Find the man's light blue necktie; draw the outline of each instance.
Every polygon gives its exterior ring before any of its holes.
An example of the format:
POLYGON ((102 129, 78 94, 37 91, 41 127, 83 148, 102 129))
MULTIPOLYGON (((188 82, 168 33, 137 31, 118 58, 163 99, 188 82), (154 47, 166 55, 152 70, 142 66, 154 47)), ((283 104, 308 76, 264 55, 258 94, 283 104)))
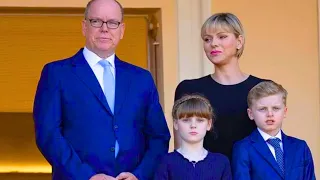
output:
MULTIPOLYGON (((115 93, 115 79, 110 69, 112 66, 109 61, 105 60, 100 60, 99 63, 104 69, 103 75, 103 79, 104 93, 112 113, 114 113, 114 109, 115 93)), ((115 146, 115 156, 116 158, 119 151, 119 145, 117 140, 116 139, 115 146)))
POLYGON ((269 138, 267 141, 270 145, 274 147, 275 150, 276 160, 284 176, 284 159, 283 152, 280 146, 280 144, 281 140, 278 138, 269 138))

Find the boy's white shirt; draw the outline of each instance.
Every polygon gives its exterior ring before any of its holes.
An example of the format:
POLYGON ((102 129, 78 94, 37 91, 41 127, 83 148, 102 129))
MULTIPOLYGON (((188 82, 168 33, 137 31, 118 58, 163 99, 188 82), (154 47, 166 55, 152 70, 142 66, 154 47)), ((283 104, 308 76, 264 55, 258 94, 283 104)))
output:
POLYGON ((265 142, 269 148, 271 152, 275 159, 276 159, 275 150, 273 147, 274 146, 272 146, 268 143, 266 141, 271 138, 273 139, 275 138, 279 138, 281 140, 280 143, 280 147, 282 150, 283 152, 283 146, 282 139, 281 128, 279 131, 276 136, 272 136, 268 134, 261 130, 262 129, 257 128, 257 129, 263 138, 265 142))

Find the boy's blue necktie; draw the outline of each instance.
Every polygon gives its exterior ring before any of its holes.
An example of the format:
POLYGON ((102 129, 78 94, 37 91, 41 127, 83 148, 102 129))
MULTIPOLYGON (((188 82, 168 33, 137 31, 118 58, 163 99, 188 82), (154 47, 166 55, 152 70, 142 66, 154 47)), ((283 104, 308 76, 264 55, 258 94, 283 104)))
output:
POLYGON ((280 144, 281 140, 278 138, 270 138, 266 141, 275 149, 275 152, 276 160, 284 176, 284 159, 283 152, 280 146, 280 144))
MULTIPOLYGON (((103 75, 103 79, 104 93, 110 108, 111 112, 114 113, 114 109, 115 93, 115 79, 111 71, 110 67, 112 67, 109 61, 105 60, 100 60, 99 63, 104 69, 103 75)), ((116 157, 119 151, 119 145, 116 139, 115 146, 115 157, 116 157)))

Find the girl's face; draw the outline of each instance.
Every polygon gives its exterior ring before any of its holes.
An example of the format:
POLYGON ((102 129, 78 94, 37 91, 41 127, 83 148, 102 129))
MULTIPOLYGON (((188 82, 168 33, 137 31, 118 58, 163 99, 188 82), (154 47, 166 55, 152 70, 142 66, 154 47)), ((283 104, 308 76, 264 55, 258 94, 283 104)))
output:
POLYGON ((186 142, 191 144, 198 143, 202 141, 203 141, 204 137, 206 134, 206 132, 210 130, 212 125, 212 121, 211 119, 209 120, 205 118, 202 118, 194 116, 193 117, 187 118, 182 118, 174 121, 174 127, 177 131, 182 140, 186 142))

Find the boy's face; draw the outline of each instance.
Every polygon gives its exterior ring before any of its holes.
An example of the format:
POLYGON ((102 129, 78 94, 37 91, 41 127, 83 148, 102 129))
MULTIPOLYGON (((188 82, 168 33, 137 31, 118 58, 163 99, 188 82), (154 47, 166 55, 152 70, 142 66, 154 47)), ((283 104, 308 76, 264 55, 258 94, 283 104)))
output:
POLYGON ((191 144, 197 143, 201 142, 206 134, 207 131, 211 129, 211 123, 212 121, 205 118, 201 118, 197 117, 193 116, 195 117, 185 118, 179 119, 174 121, 174 126, 175 130, 177 130, 179 135, 182 139, 184 141, 191 144))
POLYGON ((248 115, 250 119, 255 121, 256 125, 263 131, 268 134, 272 136, 274 136, 278 133, 281 128, 283 119, 285 118, 287 110, 287 108, 284 104, 281 94, 275 94, 277 95, 273 95, 269 96, 256 100, 253 101, 252 106, 247 109, 248 115))

